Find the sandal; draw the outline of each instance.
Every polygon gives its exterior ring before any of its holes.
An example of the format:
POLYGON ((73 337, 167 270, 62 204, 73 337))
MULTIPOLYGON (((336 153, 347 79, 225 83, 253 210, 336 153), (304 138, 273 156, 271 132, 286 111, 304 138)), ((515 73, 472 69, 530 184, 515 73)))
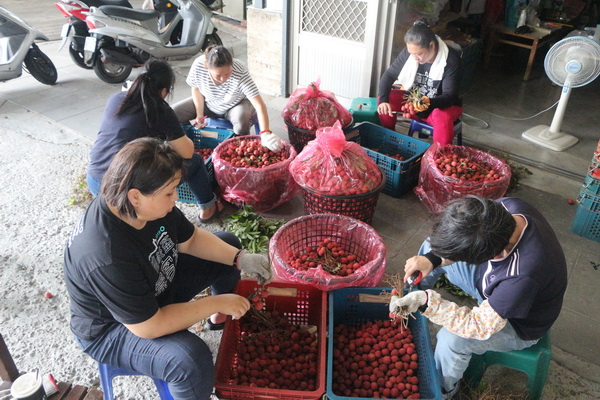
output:
POLYGON ((216 331, 223 330, 225 325, 225 322, 216 324, 211 321, 209 317, 206 322, 204 326, 204 330, 209 331, 216 331))
POLYGON ((200 223, 206 223, 210 221, 213 218, 217 216, 223 211, 225 207, 223 203, 219 200, 215 200, 215 210, 211 216, 207 218, 201 218, 198 214, 197 219, 200 223))

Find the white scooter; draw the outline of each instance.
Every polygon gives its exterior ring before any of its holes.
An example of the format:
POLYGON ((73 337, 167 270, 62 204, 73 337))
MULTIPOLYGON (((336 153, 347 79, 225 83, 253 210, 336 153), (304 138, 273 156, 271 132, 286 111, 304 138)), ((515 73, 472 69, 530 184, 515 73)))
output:
POLYGON ((0 6, 0 82, 16 78, 22 75, 22 70, 24 69, 29 72, 32 76, 42 83, 52 85, 56 83, 57 79, 57 71, 54 65, 48 56, 42 52, 35 43, 35 40, 49 40, 48 37, 5 8, 0 6))
MULTIPOLYGON (((84 49, 84 61, 88 67, 92 67, 99 78, 108 83, 119 83, 125 81, 130 74, 133 67, 140 67, 151 57, 169 60, 183 60, 191 58, 211 44, 221 45, 222 43, 211 20, 213 14, 212 9, 200 0, 171 0, 178 8, 178 13, 165 27, 159 30, 159 19, 161 14, 155 10, 137 10, 115 6, 92 7, 87 15, 86 23, 90 29, 90 36, 86 38, 84 49), (170 43, 171 35, 181 20, 183 24, 180 42, 174 45, 170 43)), ((208 0, 209 4, 215 2, 208 0)))

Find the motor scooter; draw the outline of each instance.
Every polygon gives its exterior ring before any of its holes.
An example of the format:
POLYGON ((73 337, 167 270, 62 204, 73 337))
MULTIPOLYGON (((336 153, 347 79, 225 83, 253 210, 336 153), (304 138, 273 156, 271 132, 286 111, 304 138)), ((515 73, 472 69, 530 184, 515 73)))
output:
POLYGON ((0 83, 21 76, 23 68, 27 71, 35 78, 42 83, 52 85, 56 83, 58 74, 56 68, 49 57, 39 49, 34 40, 50 40, 47 36, 27 23, 16 15, 0 5, 0 83))
MULTIPOLYGON (((90 7, 86 21, 91 35, 86 38, 84 48, 84 60, 87 66, 92 67, 99 78, 108 83, 122 83, 130 75, 132 68, 141 66, 151 57, 169 60, 183 60, 190 59, 211 44, 223 45, 211 20, 213 13, 212 8, 200 0, 171 0, 177 7, 177 14, 164 28, 159 29, 159 19, 161 15, 157 10, 136 10, 115 6, 90 7), (171 36, 181 20, 183 24, 180 43, 170 44, 171 36)), ((215 4, 214 0, 206 0, 210 4, 215 4)))
POLYGON ((92 69, 86 65, 83 60, 85 39, 89 35, 89 31, 85 21, 86 17, 83 12, 89 12, 89 8, 93 6, 98 7, 104 5, 112 5, 133 8, 128 0, 87 0, 83 1, 77 0, 61 0, 54 4, 62 14, 68 18, 68 22, 63 25, 61 34, 62 40, 59 50, 60 52, 70 38, 69 50, 69 54, 74 63, 80 67, 87 69, 92 69))

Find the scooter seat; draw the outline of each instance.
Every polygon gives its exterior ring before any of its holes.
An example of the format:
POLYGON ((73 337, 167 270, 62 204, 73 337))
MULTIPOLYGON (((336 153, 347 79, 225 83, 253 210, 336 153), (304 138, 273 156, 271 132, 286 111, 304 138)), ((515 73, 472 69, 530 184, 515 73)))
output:
POLYGON ((128 0, 86 0, 85 3, 86 4, 90 7, 99 7, 105 5, 118 6, 130 8, 133 8, 131 4, 128 0))
POLYGON ((124 18, 131 19, 139 21, 144 21, 149 20, 154 18, 158 19, 160 15, 159 11, 153 10, 138 10, 122 7, 105 5, 98 8, 106 15, 124 18))

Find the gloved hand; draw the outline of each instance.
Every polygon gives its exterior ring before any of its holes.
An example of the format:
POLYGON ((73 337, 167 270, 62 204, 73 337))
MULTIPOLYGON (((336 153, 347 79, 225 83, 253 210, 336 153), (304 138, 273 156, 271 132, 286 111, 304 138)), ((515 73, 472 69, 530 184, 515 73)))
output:
POLYGON ((206 127, 208 124, 207 117, 205 116, 201 116, 203 117, 197 117, 193 122, 193 126, 198 129, 200 129, 206 127))
POLYGON ((241 271, 250 275, 256 276, 258 283, 262 285, 269 283, 272 277, 270 264, 266 255, 260 254, 254 254, 243 250, 238 258, 236 267, 241 271))
POLYGON ((260 134, 262 146, 266 147, 270 150, 274 152, 281 150, 282 145, 281 140, 278 136, 273 133, 269 131, 265 131, 265 132, 260 134))
POLYGON ((413 313, 417 311, 419 307, 427 303, 428 299, 428 295, 426 291, 418 290, 420 291, 414 291, 402 297, 396 296, 392 296, 390 301, 389 308, 390 313, 395 314, 400 314, 401 308, 406 306, 406 312, 413 313))

